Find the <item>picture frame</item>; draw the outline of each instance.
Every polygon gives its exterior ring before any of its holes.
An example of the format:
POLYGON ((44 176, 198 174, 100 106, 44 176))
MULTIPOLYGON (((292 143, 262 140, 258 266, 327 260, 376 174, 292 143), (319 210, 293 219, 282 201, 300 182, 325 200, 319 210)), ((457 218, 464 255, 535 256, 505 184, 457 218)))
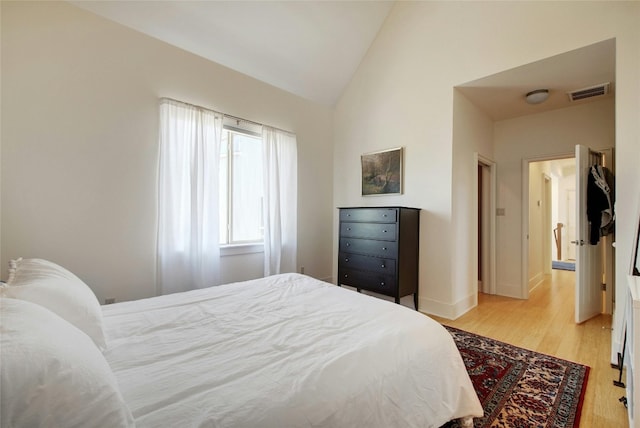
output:
POLYGON ((399 195, 403 193, 403 167, 404 147, 397 147, 390 149, 368 153, 361 155, 361 182, 362 196, 399 195))

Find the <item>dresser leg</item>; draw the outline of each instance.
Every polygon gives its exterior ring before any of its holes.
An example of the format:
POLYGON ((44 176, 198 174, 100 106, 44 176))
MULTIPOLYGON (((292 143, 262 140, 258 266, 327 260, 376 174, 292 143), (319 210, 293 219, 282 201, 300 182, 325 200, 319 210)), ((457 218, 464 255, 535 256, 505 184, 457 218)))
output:
POLYGON ((397 295, 395 298, 395 303, 398 304, 400 303, 400 299, 397 295))
POLYGON ((359 288, 356 289, 358 293, 361 293, 361 289, 359 288))
POLYGON ((418 292, 414 293, 414 303, 415 309, 417 312, 418 308, 418 293, 416 293, 418 292))

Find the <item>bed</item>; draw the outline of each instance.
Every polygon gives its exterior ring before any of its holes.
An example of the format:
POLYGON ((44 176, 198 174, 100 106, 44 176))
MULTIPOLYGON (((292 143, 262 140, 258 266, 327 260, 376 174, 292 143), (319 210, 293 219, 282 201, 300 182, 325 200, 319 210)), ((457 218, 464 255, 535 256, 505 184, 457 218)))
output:
MULTIPOLYGON (((96 427, 113 417, 121 426, 164 427, 439 427, 450 420, 461 418, 466 425, 482 415, 482 409, 453 340, 442 326, 424 315, 396 304, 360 294, 298 274, 283 274, 255 280, 98 307, 102 336, 86 333, 107 366, 110 389, 107 396, 114 403, 93 413, 90 404, 99 401, 104 406, 105 399, 91 398, 88 405, 72 412, 90 415, 96 427)), ((28 426, 13 422, 34 420, 22 418, 20 403, 6 403, 5 382, 20 382, 15 375, 5 377, 5 365, 3 361, 2 426, 28 426)), ((3 293, 3 332, 10 322, 4 314, 26 312, 16 300, 16 285, 9 282, 10 293, 3 293)), ((41 404, 39 412, 52 411, 41 404)), ((22 331, 34 329, 30 323, 22 331)))

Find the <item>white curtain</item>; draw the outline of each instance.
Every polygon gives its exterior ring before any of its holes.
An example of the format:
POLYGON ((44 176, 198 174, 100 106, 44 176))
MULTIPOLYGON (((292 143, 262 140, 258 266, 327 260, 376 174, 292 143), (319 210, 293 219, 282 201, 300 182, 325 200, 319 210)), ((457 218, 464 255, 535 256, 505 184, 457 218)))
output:
POLYGON ((262 134, 264 153, 264 223, 265 227, 264 234, 264 275, 267 276, 280 273, 296 271, 297 241, 297 144, 295 135, 264 125, 262 134))
POLYGON ((159 210, 158 214, 157 277, 160 293, 165 294, 219 284, 219 248, 218 169, 223 115, 212 111, 166 99, 162 99, 160 107, 160 147, 158 196, 159 210))

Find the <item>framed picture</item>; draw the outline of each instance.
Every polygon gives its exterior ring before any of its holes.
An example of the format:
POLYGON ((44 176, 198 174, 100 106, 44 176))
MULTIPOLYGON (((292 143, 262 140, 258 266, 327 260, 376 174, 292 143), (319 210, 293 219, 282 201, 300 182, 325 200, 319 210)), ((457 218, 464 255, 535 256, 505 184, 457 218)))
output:
POLYGON ((362 177, 362 196, 385 195, 402 194, 403 168, 403 147, 399 147, 390 149, 361 155, 362 177))

